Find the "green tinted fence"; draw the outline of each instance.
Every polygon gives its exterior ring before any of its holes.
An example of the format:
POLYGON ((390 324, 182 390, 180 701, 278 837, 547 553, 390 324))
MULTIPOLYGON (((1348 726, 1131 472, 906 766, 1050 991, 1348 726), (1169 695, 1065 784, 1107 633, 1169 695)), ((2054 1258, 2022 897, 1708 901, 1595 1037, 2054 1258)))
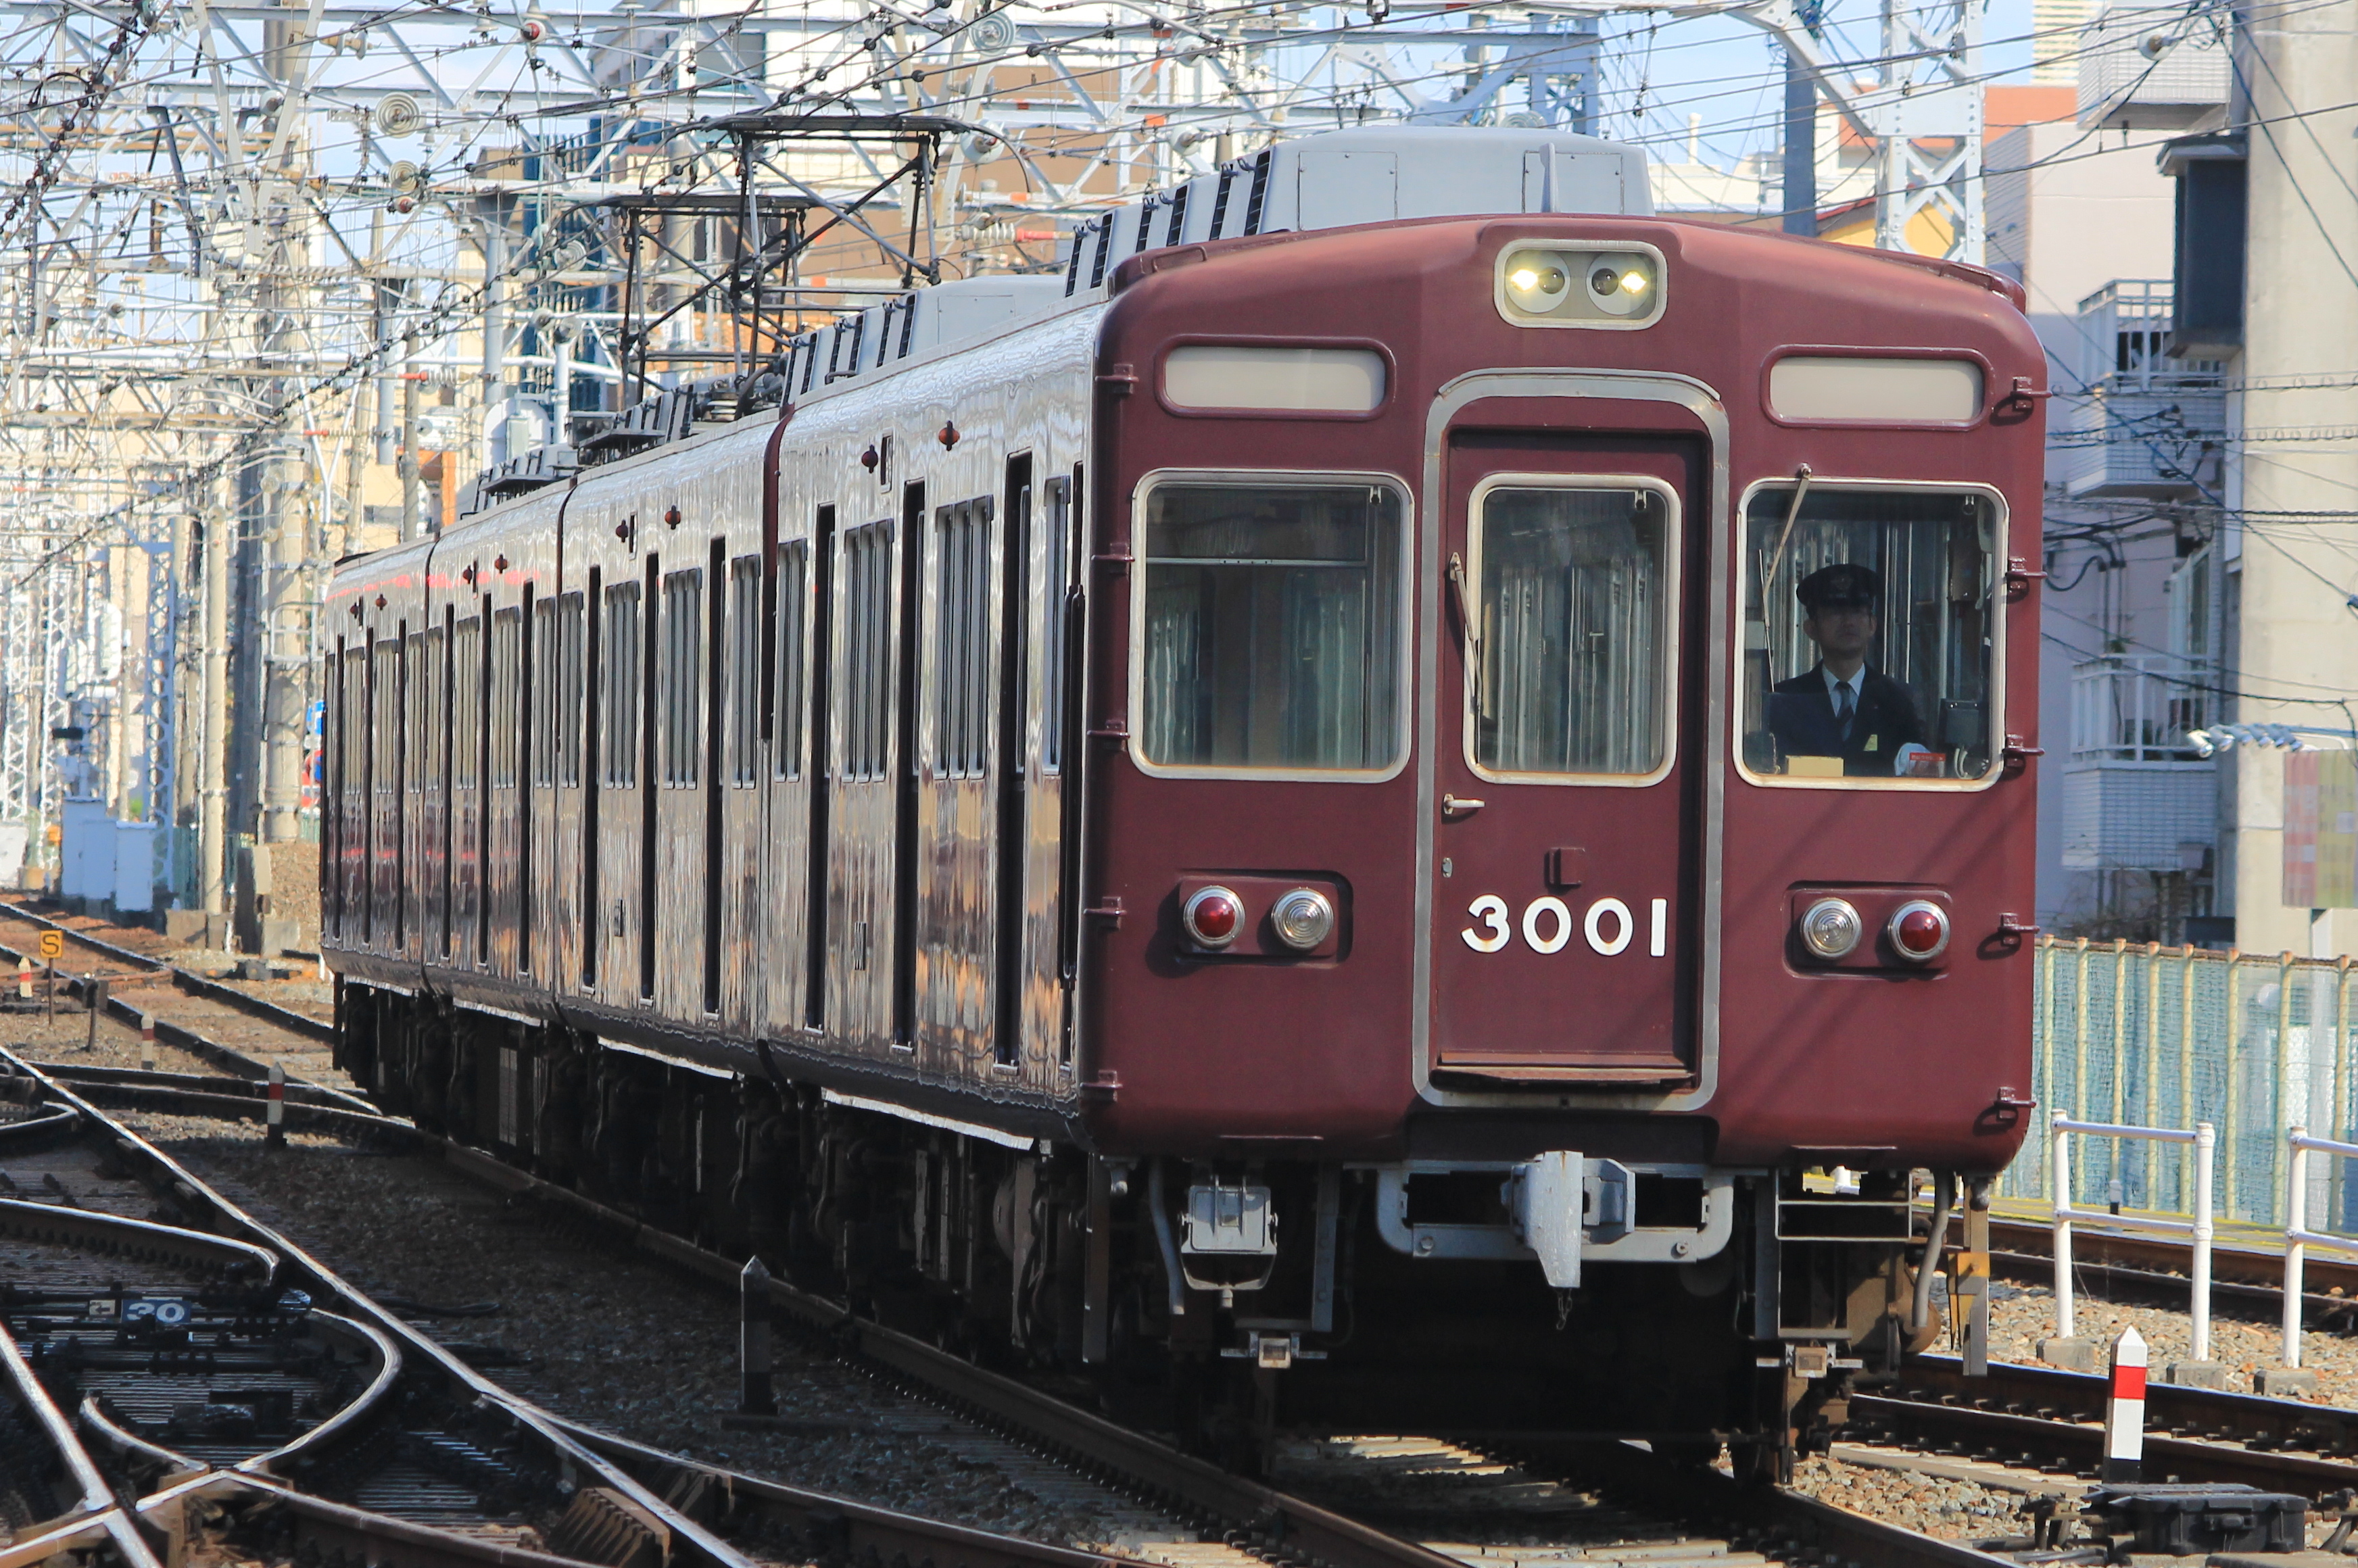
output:
MULTIPOLYGON (((2033 1033, 2035 1094, 2032 1133, 1998 1190, 2002 1195, 2048 1199, 2050 1152, 2040 1132, 2052 1111, 2062 1110, 2077 1120, 2187 1130, 2206 1119, 2218 1130, 2213 1198, 2218 1218, 2279 1226, 2285 1206, 2286 1128, 2349 1141, 2358 1131, 2352 959, 2316 960, 2192 948, 2041 938, 2037 942, 2033 1033)), ((2074 1154, 2071 1174, 2074 1203, 2185 1213, 2191 1211, 2191 1159, 2179 1147, 2091 1138, 2074 1154)), ((2358 1232, 2358 1161, 2319 1159, 2307 1168, 2307 1211, 2312 1227, 2358 1232)))

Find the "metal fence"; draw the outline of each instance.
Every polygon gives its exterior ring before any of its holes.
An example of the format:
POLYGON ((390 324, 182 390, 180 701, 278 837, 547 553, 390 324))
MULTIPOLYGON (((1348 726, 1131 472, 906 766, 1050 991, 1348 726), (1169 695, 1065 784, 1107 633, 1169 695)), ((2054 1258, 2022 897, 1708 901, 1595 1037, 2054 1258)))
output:
MULTIPOLYGON (((2041 938, 2038 942, 2033 1039, 2039 1119, 2059 1110, 2083 1121, 2188 1130, 2205 1120, 2218 1129, 2213 1198, 2218 1219, 2281 1226, 2285 1216, 2286 1128, 2299 1124, 2319 1137, 2358 1138, 2352 1054, 2358 1038, 2351 958, 2319 960, 2193 948, 2041 938)), ((2184 1214, 2192 1211, 2191 1161, 2175 1147, 2121 1140, 2093 1141, 2070 1170, 2073 1203, 2184 1214)), ((2358 1232, 2358 1161, 2320 1159, 2309 1162, 2305 1199, 2310 1225, 2358 1232)), ((2049 1199, 2049 1141, 2033 1135, 2002 1181, 2001 1195, 2049 1199)))

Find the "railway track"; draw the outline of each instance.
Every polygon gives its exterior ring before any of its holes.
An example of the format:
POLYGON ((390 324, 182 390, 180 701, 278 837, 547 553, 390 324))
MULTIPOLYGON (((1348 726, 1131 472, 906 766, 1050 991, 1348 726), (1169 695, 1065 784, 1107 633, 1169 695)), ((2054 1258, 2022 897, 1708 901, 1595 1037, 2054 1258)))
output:
POLYGON ((359 1552, 363 1562, 397 1568, 559 1568, 560 1564, 727 1568, 838 1557, 960 1568, 1104 1568, 1098 1555, 911 1517, 683 1460, 570 1423, 501 1388, 396 1313, 377 1303, 55 1076, 0 1051, 0 1168, 19 1197, 0 1197, 0 1238, 10 1243, 0 1316, 13 1421, 38 1443, 38 1461, 9 1465, 34 1523, 0 1550, 13 1563, 29 1541, 92 1546, 135 1568, 156 1563, 130 1520, 172 1542, 224 1533, 232 1554, 267 1558, 359 1552), (168 1211, 174 1224, 137 1217, 140 1207, 168 1211))
MULTIPOLYGON (((1675 1468, 1646 1453, 1617 1446, 1551 1455, 1543 1471, 1431 1440, 1385 1439, 1382 1460, 1397 1470, 1403 1449, 1420 1455, 1427 1490, 1455 1487, 1455 1498, 1407 1519, 1416 1536, 1399 1534, 1314 1500, 1228 1474, 1138 1433, 784 1285, 772 1288, 779 1313, 826 1336, 846 1360, 1197 1527, 1200 1545, 1160 1550, 1163 1562, 1187 1565, 1269 1562, 1336 1568, 1438 1568, 1498 1562, 1498 1541, 1547 1535, 1554 1559, 1642 1555, 1650 1563, 1695 1559, 1738 1565, 1809 1559, 1874 1568, 1962 1568, 1991 1558, 1791 1495, 1752 1491, 1714 1474, 1675 1468)), ((645 1496, 666 1499, 726 1533, 743 1534, 748 1512, 787 1515, 773 1535, 807 1542, 813 1508, 808 1496, 573 1424, 491 1387, 446 1352, 435 1365, 438 1378, 469 1379, 477 1396, 637 1479, 645 1496)), ((738 1284, 739 1262, 645 1226, 631 1217, 400 1124, 308 1098, 289 1102, 288 1116, 316 1115, 319 1130, 389 1139, 439 1157, 469 1176, 726 1288, 738 1284)), ((222 1080, 89 1067, 43 1068, 0 1054, 46 1102, 62 1105, 114 1140, 135 1137, 103 1118, 103 1099, 166 1115, 244 1118, 254 1102, 222 1080)), ((278 1252, 328 1300, 349 1303, 363 1298, 298 1249, 199 1183, 150 1145, 137 1158, 173 1192, 186 1180, 213 1227, 278 1252)), ((936 1541, 921 1559, 904 1539, 896 1549, 912 1563, 948 1563, 936 1541)), ((344 1309, 392 1335, 393 1314, 344 1309)), ((1097 1560, 1070 1552, 1027 1561, 1066 1564, 1097 1560)), ((411 1327, 404 1346, 431 1343, 411 1327)), ((825 1506, 857 1511, 860 1506, 829 1498, 825 1506)))
MULTIPOLYGON (((335 1026, 166 961, 107 941, 10 902, 0 901, 0 915, 40 931, 57 932, 68 945, 90 956, 93 962, 80 971, 58 970, 66 996, 87 1003, 94 979, 107 983, 107 1015, 135 1026, 142 1015, 155 1015, 155 1008, 139 1005, 149 999, 139 989, 167 984, 185 995, 233 1011, 313 1046, 334 1044, 335 1026)), ((268 1064, 201 1036, 177 1022, 156 1015, 158 1038, 195 1052, 226 1073, 257 1078, 266 1076, 268 1064)), ((33 957, 27 946, 0 942, 0 961, 10 965, 33 957)))
MULTIPOLYGON (((2093 1476, 2101 1464, 2108 1379, 2043 1367, 1993 1363, 1986 1378, 1967 1379, 1953 1357, 1923 1357, 1911 1364, 1898 1386, 1854 1396, 1843 1438, 1975 1458, 2014 1466, 2093 1476)), ((2149 1382, 2146 1405, 2147 1471, 2190 1482, 2243 1483, 2317 1498, 2358 1487, 2358 1411, 2149 1382)))
MULTIPOLYGON (((2072 1227, 2074 1278, 2093 1293, 2183 1309, 2190 1287, 2190 1247, 2166 1238, 2107 1232, 2082 1223, 2072 1227)), ((2266 1322, 2281 1317, 2283 1259, 2280 1252, 2214 1244, 2212 1254, 2212 1294, 2215 1306, 2244 1310, 2266 1322)), ((2303 1318, 2308 1326, 2340 1333, 2358 1332, 2358 1261, 2311 1251, 2304 1266, 2303 1318)), ((2052 1281, 2051 1231, 2042 1223, 1992 1217, 1991 1270, 2000 1277, 2042 1285, 2052 1281)))

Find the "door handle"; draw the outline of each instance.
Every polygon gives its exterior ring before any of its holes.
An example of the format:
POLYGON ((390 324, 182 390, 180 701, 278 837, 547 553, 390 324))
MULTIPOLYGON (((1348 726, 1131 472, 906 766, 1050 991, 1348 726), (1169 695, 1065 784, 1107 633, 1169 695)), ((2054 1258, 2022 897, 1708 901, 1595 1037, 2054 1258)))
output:
POLYGON ((1442 813, 1444 818, 1468 816, 1485 807, 1487 802, 1478 799, 1455 797, 1452 795, 1444 794, 1441 805, 1442 813))

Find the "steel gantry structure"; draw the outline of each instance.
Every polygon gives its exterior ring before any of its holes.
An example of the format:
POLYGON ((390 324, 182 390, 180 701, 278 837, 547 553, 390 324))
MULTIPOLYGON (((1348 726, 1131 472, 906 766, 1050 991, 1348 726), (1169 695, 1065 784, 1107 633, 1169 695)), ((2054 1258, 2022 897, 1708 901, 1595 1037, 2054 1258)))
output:
POLYGON ((1882 147, 1877 232, 1895 244, 1915 210, 1945 206, 1960 256, 1980 249, 1978 9, 1969 0, 1883 1, 1881 57, 1862 66, 1833 60, 1787 0, 1461 5, 1454 0, 1225 5, 1196 0, 1109 0, 1083 6, 967 0, 600 0, 600 10, 560 13, 524 0, 261 3, 257 0, 0 0, 0 480, 12 502, 0 520, 0 881, 20 834, 38 860, 69 795, 168 828, 157 878, 181 902, 222 910, 238 835, 284 841, 301 833, 315 686, 312 619, 327 562, 441 524, 477 470, 532 443, 570 441, 658 385, 737 362, 773 330, 942 276, 1051 267, 1059 237, 1085 216, 1296 134, 1386 121, 1599 127, 1613 16, 1734 16, 1779 38, 1858 132, 1882 147), (771 246, 790 318, 748 331, 718 257, 752 236, 771 246), (790 132, 747 139, 748 118, 790 132))

